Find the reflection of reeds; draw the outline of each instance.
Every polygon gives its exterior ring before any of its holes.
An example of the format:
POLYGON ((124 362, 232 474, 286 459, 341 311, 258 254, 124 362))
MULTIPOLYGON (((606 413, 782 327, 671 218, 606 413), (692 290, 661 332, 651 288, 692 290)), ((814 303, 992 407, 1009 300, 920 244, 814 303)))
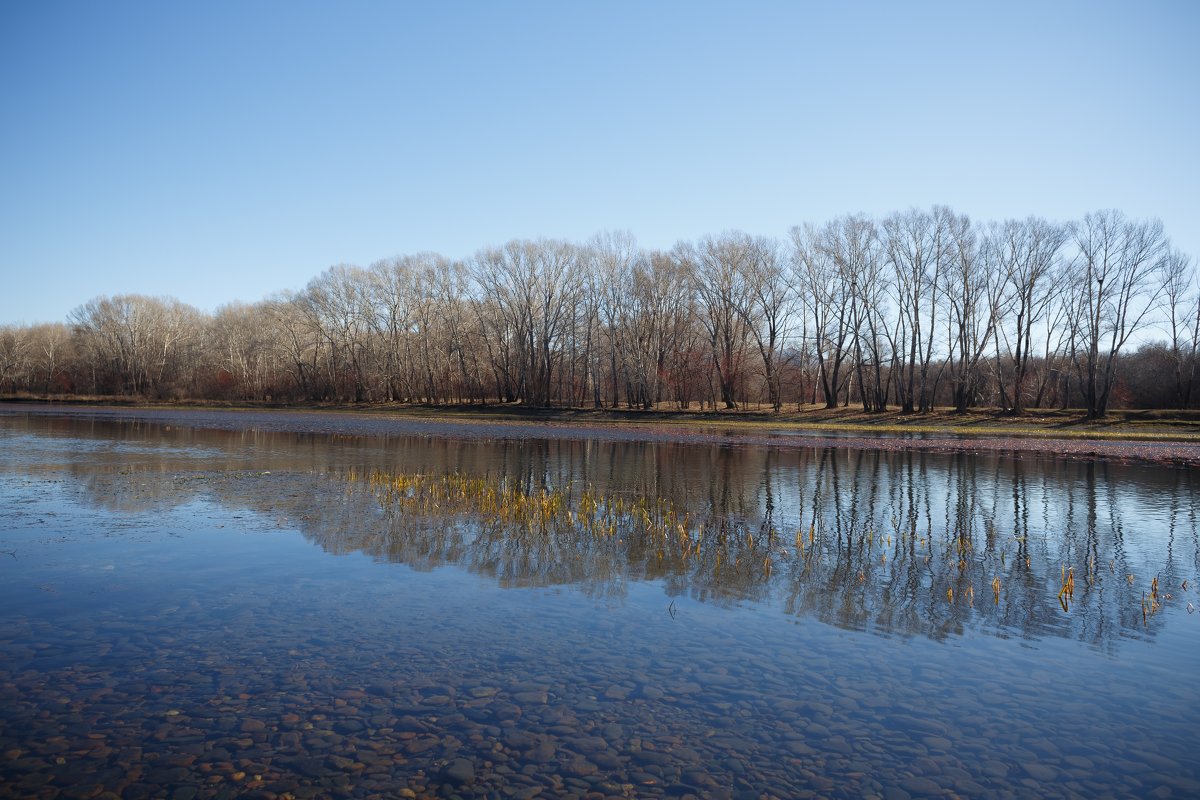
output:
MULTIPOLYGON (((651 574, 707 574, 706 580, 760 585, 769 582, 776 567, 776 558, 791 560, 788 548, 781 547, 771 526, 755 529, 724 516, 698 522, 666 500, 646 497, 608 496, 577 484, 529 489, 508 480, 451 473, 444 474, 371 472, 361 473, 352 470, 345 474, 349 481, 367 485, 380 506, 397 525, 436 528, 451 521, 474 520, 480 525, 484 542, 495 544, 506 552, 537 551, 542 569, 551 569, 551 559, 567 559, 562 566, 583 558, 607 571, 617 562, 643 563, 651 574), (596 560, 602 552, 615 561, 605 566, 596 560)), ((801 535, 797 534, 797 551, 804 547, 801 535)))
MULTIPOLYGON (((601 497, 588 487, 577 493, 570 487, 563 489, 542 488, 530 493, 506 482, 452 473, 440 475, 373 472, 363 477, 352 470, 348 475, 351 481, 364 480, 374 489, 382 507, 411 514, 435 516, 472 515, 546 534, 582 530, 597 536, 611 537, 632 528, 659 541, 674 540, 688 553, 694 541, 688 518, 665 501, 652 502, 643 497, 632 501, 622 497, 601 497)), ((755 546, 751 535, 747 545, 755 546)))
POLYGON ((1156 575, 1152 580, 1149 598, 1143 590, 1141 607, 1144 625, 1148 623, 1148 618, 1161 609, 1161 603, 1158 591, 1158 578, 1156 575))
MULTIPOLYGON (((1039 606, 1047 595, 1030 590, 1053 581, 1040 567, 1051 559, 1037 552, 1040 576, 1032 569, 1027 536, 1020 536, 1013 561, 993 530, 984 538, 960 523, 940 530, 910 513, 886 517, 859 516, 847 524, 814 506, 808 527, 800 524, 782 539, 774 521, 715 511, 693 517, 671 502, 651 495, 606 494, 582 483, 536 484, 487 475, 371 472, 344 472, 349 481, 365 486, 390 521, 392 532, 413 532, 390 539, 387 547, 417 554, 422 563, 453 560, 471 562, 513 581, 620 581, 614 576, 665 578, 677 587, 690 586, 701 598, 759 595, 782 582, 791 593, 789 605, 806 596, 814 603, 843 601, 838 614, 859 619, 896 619, 911 607, 912 575, 928 574, 933 593, 944 592, 947 616, 981 613, 974 605, 974 582, 991 586, 997 618, 1007 625, 1008 612, 1039 606), (999 610, 1002 589, 1006 590, 1006 610, 999 610)), ((1086 591, 1076 602, 1074 567, 1060 561, 1060 588, 1056 599, 1064 612, 1099 595, 1086 591)), ((1144 624, 1170 597, 1160 592, 1157 576, 1141 598, 1144 624)), ((1095 556, 1086 559, 1083 583, 1090 589, 1100 581, 1095 556)))
POLYGON ((1062 586, 1057 598, 1064 611, 1069 611, 1069 603, 1073 598, 1075 582, 1074 578, 1073 567, 1067 568, 1065 565, 1060 567, 1061 573, 1061 582, 1062 586))

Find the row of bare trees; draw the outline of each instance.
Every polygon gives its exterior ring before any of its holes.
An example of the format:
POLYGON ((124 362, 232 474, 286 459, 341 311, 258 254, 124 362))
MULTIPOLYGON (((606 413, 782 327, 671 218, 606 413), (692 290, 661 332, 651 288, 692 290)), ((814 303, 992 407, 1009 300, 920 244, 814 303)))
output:
POLYGON ((138 296, 98 297, 75 310, 66 324, 0 327, 0 392, 301 401, 470 403, 519 401, 529 405, 737 408, 750 402, 778 410, 790 403, 859 404, 866 411, 990 405, 1015 412, 1044 405, 1080 405, 1093 417, 1146 396, 1122 378, 1140 374, 1132 347, 1148 348, 1170 370, 1170 406, 1192 405, 1200 330, 1200 289, 1191 260, 1171 247, 1159 222, 1131 219, 1117 211, 1101 211, 1064 225, 1036 218, 981 224, 942 206, 895 213, 882 220, 856 215, 793 228, 784 241, 734 231, 679 244, 667 252, 642 250, 629 234, 607 232, 582 245, 557 240, 513 241, 458 262, 428 252, 382 260, 366 268, 337 264, 315 278, 301 291, 283 293, 252 305, 230 304, 209 315, 173 299, 138 296))

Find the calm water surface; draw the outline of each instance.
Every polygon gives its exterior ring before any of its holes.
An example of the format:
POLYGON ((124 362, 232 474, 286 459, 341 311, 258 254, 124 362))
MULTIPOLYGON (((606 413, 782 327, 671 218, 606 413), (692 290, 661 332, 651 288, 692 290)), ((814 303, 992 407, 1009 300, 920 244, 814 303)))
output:
POLYGON ((212 430, 186 414, 117 418, 79 412, 53 415, 0 411, 0 797, 638 797, 1200 797, 1200 612, 1199 476, 1195 469, 1047 458, 623 441, 440 437, 301 434, 231 416, 212 430))

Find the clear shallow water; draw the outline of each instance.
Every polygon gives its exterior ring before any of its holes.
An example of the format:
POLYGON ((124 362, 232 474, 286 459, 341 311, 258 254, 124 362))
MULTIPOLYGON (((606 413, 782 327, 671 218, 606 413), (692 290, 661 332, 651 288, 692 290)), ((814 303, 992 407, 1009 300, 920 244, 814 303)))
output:
POLYGON ((0 796, 399 796, 735 796, 1197 796, 1199 615, 1186 612, 1198 599, 1197 475, 1189 469, 958 454, 794 450, 626 442, 480 441, 410 436, 387 438, 196 430, 184 425, 15 416, 0 422, 0 796), (370 476, 425 476, 432 487, 447 473, 523 494, 558 498, 577 515, 584 490, 612 509, 614 533, 502 523, 474 495, 433 510, 387 498, 370 476), (668 537, 634 518, 637 509, 686 521, 686 533, 668 537), (1077 584, 1064 612, 1057 597, 1068 566, 1077 584), (1156 576, 1160 602, 1142 616, 1156 576))

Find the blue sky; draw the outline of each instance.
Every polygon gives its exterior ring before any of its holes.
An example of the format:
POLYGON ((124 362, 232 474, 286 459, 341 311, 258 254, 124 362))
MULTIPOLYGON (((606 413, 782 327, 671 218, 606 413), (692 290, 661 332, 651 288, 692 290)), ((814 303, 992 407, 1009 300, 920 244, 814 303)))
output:
POLYGON ((1066 220, 1103 207, 1162 219, 1176 246, 1200 257, 1200 2, 727 3, 673 2, 546 3, 64 2, 8 0, 0 5, 0 323, 58 321, 93 296, 137 293, 173 296, 204 309, 299 287, 329 266, 433 249, 456 259, 509 239, 545 236, 581 240, 603 229, 630 229, 649 248, 732 228, 781 237, 794 224, 860 211, 876 214, 942 202, 981 221, 1032 214, 1066 220))

